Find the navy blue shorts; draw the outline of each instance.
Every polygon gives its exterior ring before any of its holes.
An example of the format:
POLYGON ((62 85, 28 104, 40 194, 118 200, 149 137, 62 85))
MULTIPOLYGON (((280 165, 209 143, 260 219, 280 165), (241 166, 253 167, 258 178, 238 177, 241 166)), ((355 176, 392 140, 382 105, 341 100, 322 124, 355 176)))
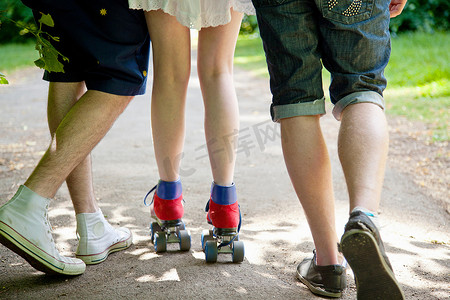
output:
POLYGON ((88 90, 96 90, 112 94, 128 96, 144 94, 145 92, 149 57, 150 41, 144 14, 142 10, 129 10, 127 0, 24 0, 23 2, 32 8, 35 16, 36 22, 41 16, 40 12, 50 14, 55 23, 55 27, 42 26, 42 30, 60 39, 59 43, 50 39, 53 46, 65 56, 69 58, 69 62, 63 61, 65 73, 45 71, 44 80, 55 82, 78 82, 85 81, 88 90))

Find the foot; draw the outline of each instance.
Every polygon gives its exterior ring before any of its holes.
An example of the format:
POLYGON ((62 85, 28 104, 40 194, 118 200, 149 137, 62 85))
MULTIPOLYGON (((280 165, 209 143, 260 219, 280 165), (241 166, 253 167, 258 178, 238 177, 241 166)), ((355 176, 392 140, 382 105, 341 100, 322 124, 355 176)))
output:
POLYGON ((376 299, 391 300, 404 299, 404 295, 402 290, 394 275, 393 270, 385 251, 384 246, 377 228, 368 216, 363 212, 359 210, 355 210, 351 214, 348 222, 345 227, 345 232, 341 240, 341 248, 344 255, 354 272, 357 290, 357 299, 376 299))
POLYGON ((106 221, 100 209, 94 213, 81 213, 76 216, 77 222, 77 233, 79 237, 79 242, 76 253, 76 257, 82 260, 87 264, 97 264, 103 262, 108 256, 111 253, 127 249, 132 244, 132 235, 129 229, 123 227, 115 229, 106 221))
POLYGON ((240 263, 244 260, 245 254, 244 243, 239 240, 239 234, 241 222, 240 210, 237 200, 236 188, 234 184, 230 186, 222 186, 218 185, 213 182, 211 190, 211 195, 205 209, 207 213, 207 222, 215 227, 211 230, 206 230, 202 232, 202 248, 205 253, 206 262, 217 262, 217 254, 224 253, 231 254, 233 263, 240 263))
POLYGON ((229 232, 234 230, 237 234, 240 228, 240 212, 237 200, 236 188, 234 184, 228 187, 217 185, 214 182, 211 189, 211 195, 206 207, 207 217, 207 222, 213 225, 219 231, 223 230, 229 232))
POLYGON ((155 190, 151 204, 151 217, 157 221, 150 224, 150 231, 152 243, 154 244, 155 251, 158 253, 167 251, 167 244, 175 243, 179 245, 181 251, 186 251, 190 250, 191 244, 191 237, 190 232, 186 230, 185 225, 182 219, 184 212, 182 190, 182 186, 180 180, 169 182, 161 180, 153 189, 149 191, 145 198, 146 199, 151 192, 155 190))
POLYGON ((22 257, 36 269, 49 274, 76 275, 82 274, 85 270, 86 266, 84 262, 75 258, 71 258, 60 255, 55 245, 51 232, 51 227, 48 218, 48 205, 50 200, 42 197, 22 185, 12 199, 0 208, 0 242, 7 247, 22 257))
POLYGON ((334 265, 320 266, 316 265, 316 254, 315 251, 313 257, 304 259, 297 267, 297 278, 311 290, 311 292, 317 295, 336 298, 341 297, 343 291, 346 287, 346 264, 342 265, 334 265))
POLYGON ((180 223, 184 213, 182 190, 181 181, 168 182, 160 180, 157 186, 156 186, 148 193, 146 197, 153 191, 156 189, 155 193, 154 193, 151 205, 151 217, 159 221, 163 224, 167 222, 171 223, 180 223))

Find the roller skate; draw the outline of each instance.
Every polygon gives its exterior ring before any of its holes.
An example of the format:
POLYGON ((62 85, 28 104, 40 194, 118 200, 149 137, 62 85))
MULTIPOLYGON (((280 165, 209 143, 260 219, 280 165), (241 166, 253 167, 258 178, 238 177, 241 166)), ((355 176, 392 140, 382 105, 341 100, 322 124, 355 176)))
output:
POLYGON ((227 186, 222 186, 212 183, 211 196, 206 206, 205 210, 207 213, 207 222, 213 225, 213 229, 209 230, 203 230, 201 238, 202 248, 205 253, 205 259, 209 264, 217 261, 218 254, 231 254, 233 263, 241 263, 244 259, 244 243, 239 240, 239 233, 241 222, 241 216, 239 206, 237 202, 237 197, 235 185, 227 186))
POLYGON ((144 199, 144 204, 148 206, 151 205, 151 217, 156 220, 150 223, 150 230, 151 240, 157 253, 166 252, 168 243, 178 243, 181 251, 186 251, 190 250, 191 244, 191 237, 190 232, 186 230, 185 225, 181 218, 182 218, 184 210, 183 206, 182 187, 180 181, 168 182, 160 180, 159 183, 148 192, 144 199), (147 197, 155 190, 151 203, 147 205, 146 201, 147 197))

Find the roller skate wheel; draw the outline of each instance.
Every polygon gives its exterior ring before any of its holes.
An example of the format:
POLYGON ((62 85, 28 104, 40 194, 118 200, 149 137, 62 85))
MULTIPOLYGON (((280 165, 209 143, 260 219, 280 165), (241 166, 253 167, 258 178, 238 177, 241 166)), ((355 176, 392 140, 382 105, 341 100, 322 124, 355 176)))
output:
POLYGON ((179 245, 180 243, 180 250, 182 251, 186 251, 190 250, 191 244, 191 237, 188 231, 186 230, 180 230, 179 229, 178 234, 180 240, 179 245))
POLYGON ((157 253, 165 252, 167 248, 166 249, 167 245, 166 235, 162 232, 156 232, 154 235, 154 248, 157 253))
POLYGON ((205 244, 205 258, 206 262, 211 263, 213 263, 217 261, 218 251, 217 244, 216 242, 212 240, 208 240, 205 244))
POLYGON ((186 228, 184 221, 182 221, 182 223, 178 226, 178 230, 185 230, 186 228))
POLYGON ((161 227, 160 226, 157 222, 152 222, 150 225, 150 232, 151 238, 151 242, 154 243, 154 237, 156 232, 158 232, 162 231, 161 227))
POLYGON ((241 241, 234 241, 232 245, 232 259, 233 263, 241 263, 244 259, 245 254, 244 243, 241 241))
POLYGON ((202 233, 201 238, 202 250, 205 251, 205 247, 206 241, 215 239, 214 238, 213 235, 213 231, 211 230, 203 230, 202 233))

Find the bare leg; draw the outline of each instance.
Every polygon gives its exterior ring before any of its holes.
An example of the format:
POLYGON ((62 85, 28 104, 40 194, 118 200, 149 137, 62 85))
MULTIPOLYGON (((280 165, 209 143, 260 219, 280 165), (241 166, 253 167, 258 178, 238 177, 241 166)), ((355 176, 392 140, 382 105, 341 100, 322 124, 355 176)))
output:
POLYGON ((376 218, 366 210, 376 212, 379 205, 388 151, 388 130, 384 111, 378 106, 372 103, 359 103, 346 107, 343 113, 338 142, 338 152, 346 180, 350 201, 350 212, 358 205, 358 210, 351 214, 344 234, 341 240, 342 250, 352 269, 356 282, 358 299, 404 299, 405 297, 401 288, 395 277, 378 230, 376 218))
POLYGON ((339 134, 338 149, 340 159, 346 179, 350 200, 350 212, 355 206, 360 206, 376 212, 379 205, 388 151, 388 145, 389 141, 387 124, 384 112, 381 108, 376 105, 369 103, 361 103, 348 106, 343 112, 341 125, 339 134))
POLYGON ((58 189, 75 167, 81 163, 112 126, 114 122, 133 98, 132 96, 119 96, 97 91, 87 91, 66 115, 58 127, 52 139, 51 144, 39 163, 25 183, 26 186, 43 197, 50 198, 54 197, 58 189))
POLYGON ((232 185, 236 158, 236 150, 239 127, 239 115, 238 104, 233 81, 233 60, 236 43, 243 14, 238 12, 232 11, 232 18, 231 22, 223 26, 203 28, 199 33, 198 56, 198 71, 205 108, 205 132, 213 177, 215 183, 224 186, 232 185))
POLYGON ((190 73, 190 33, 188 28, 179 24, 176 18, 160 10, 146 12, 146 18, 150 35, 152 40, 154 75, 152 98, 151 118, 155 155, 161 180, 168 181, 176 181, 179 177, 179 170, 185 135, 185 102, 190 73))
MULTIPOLYGON (((336 244, 337 242, 334 217, 334 200, 331 179, 331 170, 328 155, 321 131, 318 117, 300 117, 281 120, 282 140, 283 150, 287 167, 295 189, 305 211, 311 230, 316 248, 318 265, 326 265, 338 263, 336 244)), ((339 155, 346 179, 350 198, 350 210, 357 206, 361 206, 373 211, 377 210, 379 203, 388 149, 388 134, 386 121, 384 113, 378 106, 368 103, 363 103, 348 106, 344 111, 339 136, 339 155)))
MULTIPOLYGON (((90 154, 70 173, 66 180, 74 207, 77 221, 78 247, 75 255, 87 264, 96 264, 104 261, 107 257, 104 251, 117 251, 125 249, 131 245, 132 237, 131 232, 126 228, 121 228, 115 229, 107 222, 98 206, 94 196, 93 183, 90 154), (98 230, 100 224, 103 230, 98 230)), ((53 136, 59 125, 75 104, 80 99, 86 90, 84 82, 77 83, 50 83, 48 103, 48 119, 50 131, 53 136)))
MULTIPOLYGON (((95 200, 93 187, 93 183, 91 167, 91 158, 89 154, 70 174, 66 179, 66 181, 71 197, 74 206, 75 214, 84 213, 92 213, 98 211, 98 206, 95 200)), ((83 94, 85 91, 85 86, 83 82, 75 83, 57 83, 51 82, 49 86, 48 107, 48 122, 51 135, 52 137, 55 133, 56 129, 70 109, 83 94)))
POLYGON ((320 127, 319 116, 302 116, 300 117, 281 119, 282 147, 287 168, 295 190, 305 212, 313 237, 317 255, 317 265, 330 265, 339 263, 337 246, 338 240, 335 227, 335 219, 334 198, 332 184, 331 166, 327 148, 320 127))

